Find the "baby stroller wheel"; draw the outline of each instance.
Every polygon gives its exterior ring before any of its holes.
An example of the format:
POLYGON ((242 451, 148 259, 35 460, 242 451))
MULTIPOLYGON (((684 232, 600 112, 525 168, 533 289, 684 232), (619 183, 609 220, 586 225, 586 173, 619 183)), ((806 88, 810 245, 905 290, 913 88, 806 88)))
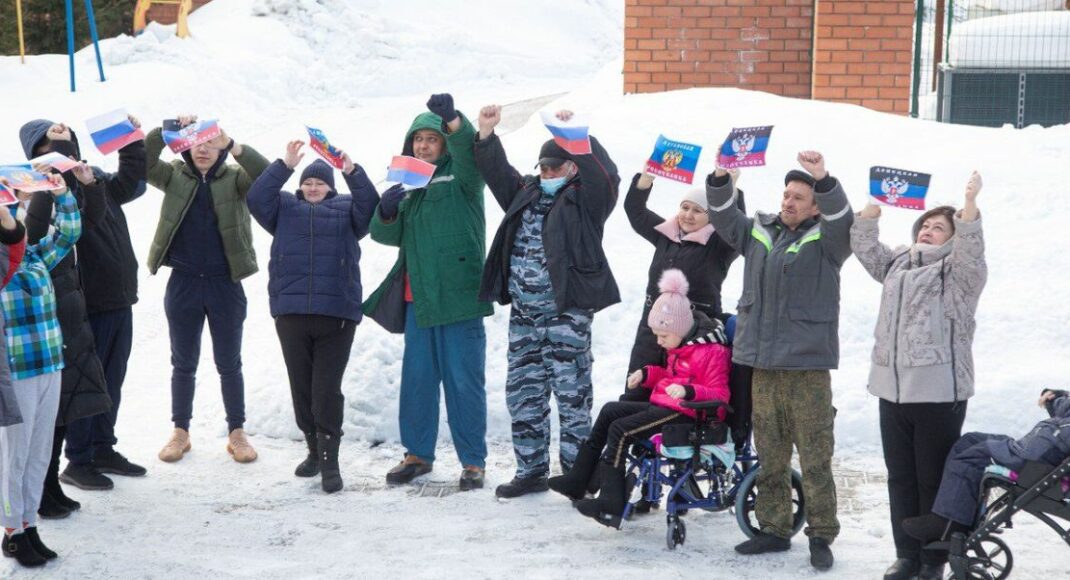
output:
POLYGON ((669 550, 674 550, 676 546, 684 544, 686 540, 686 526, 684 522, 670 516, 668 519, 668 523, 666 535, 666 543, 669 550))
POLYGON ((1005 580, 1009 575, 1013 566, 1013 557, 1006 543, 1002 539, 988 534, 975 543, 968 546, 965 552, 966 576, 962 578, 955 574, 953 566, 952 578, 959 580, 1005 580))
MULTIPOLYGON (((735 513, 738 525, 748 538, 754 537, 760 530, 755 510, 757 498, 756 483, 762 468, 760 464, 756 469, 751 470, 744 478, 737 489, 735 497, 735 513)), ((798 533, 802 528, 805 522, 805 501, 802 484, 802 478, 798 471, 792 469, 791 476, 793 518, 792 535, 798 533)))

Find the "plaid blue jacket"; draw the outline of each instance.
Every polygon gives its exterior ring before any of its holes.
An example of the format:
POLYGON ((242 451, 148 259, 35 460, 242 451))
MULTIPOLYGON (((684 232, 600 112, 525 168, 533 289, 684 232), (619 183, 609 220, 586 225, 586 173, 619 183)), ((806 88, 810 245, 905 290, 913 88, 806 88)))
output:
POLYGON ((63 369, 63 338, 56 312, 56 298, 49 271, 66 256, 81 235, 81 218, 75 198, 69 191, 56 197, 55 230, 34 244, 27 246, 21 265, 9 284, 0 293, 0 297, 6 321, 5 332, 8 360, 13 380, 25 379, 63 369))

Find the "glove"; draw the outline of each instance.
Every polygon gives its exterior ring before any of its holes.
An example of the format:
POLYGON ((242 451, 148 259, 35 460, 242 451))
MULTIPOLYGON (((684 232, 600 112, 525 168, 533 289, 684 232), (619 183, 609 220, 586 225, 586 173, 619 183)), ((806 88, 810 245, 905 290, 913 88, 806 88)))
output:
POLYGON ((442 118, 445 123, 450 123, 459 116, 454 107, 453 97, 448 93, 442 94, 433 94, 427 102, 427 106, 428 110, 442 118))
POLYGON ((385 220, 392 220, 397 216, 400 203, 404 199, 406 192, 401 183, 393 186, 383 193, 378 206, 381 218, 385 220))

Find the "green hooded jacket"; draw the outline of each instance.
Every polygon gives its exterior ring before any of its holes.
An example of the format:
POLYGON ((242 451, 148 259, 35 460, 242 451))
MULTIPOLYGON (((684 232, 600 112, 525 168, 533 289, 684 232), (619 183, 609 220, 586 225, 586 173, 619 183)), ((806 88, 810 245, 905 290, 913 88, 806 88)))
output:
MULTIPOLYGON (((245 197, 253 182, 269 165, 268 160, 250 146, 243 144, 241 157, 234 157, 239 166, 221 164, 210 186, 213 205, 217 218, 231 279, 236 282, 256 273, 258 269, 252 240, 251 221, 245 197)), ((159 221, 149 253, 148 266, 151 274, 155 274, 165 260, 171 243, 195 196, 201 178, 183 159, 165 163, 159 158, 164 146, 161 129, 156 127, 146 137, 147 177, 150 184, 164 192, 159 221)))
MULTIPOLYGON (((370 226, 371 239, 386 245, 399 247, 398 260, 384 281, 364 304, 364 312, 390 332, 401 333, 405 328, 404 273, 408 273, 412 290, 416 322, 422 328, 449 324, 493 314, 493 306, 477 299, 485 255, 486 228, 483 197, 484 183, 475 166, 474 148, 475 128, 462 114, 460 129, 445 136, 446 151, 435 163, 436 170, 428 187, 410 191, 400 205, 397 218, 385 224, 376 210, 370 226)), ((412 155, 412 140, 415 132, 426 128, 445 134, 441 117, 426 111, 415 118, 406 135, 402 154, 412 155)))

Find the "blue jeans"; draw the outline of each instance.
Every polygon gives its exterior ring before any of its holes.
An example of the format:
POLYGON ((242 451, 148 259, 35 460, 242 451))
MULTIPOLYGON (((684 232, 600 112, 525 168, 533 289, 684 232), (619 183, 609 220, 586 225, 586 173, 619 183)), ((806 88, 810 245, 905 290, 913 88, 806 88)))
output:
POLYGON ((220 377, 224 405, 229 430, 241 428, 245 420, 244 395, 241 354, 242 333, 248 305, 241 283, 232 281, 226 276, 213 277, 188 274, 174 270, 169 278, 165 295, 165 308, 170 336, 172 360, 172 417, 175 427, 189 430, 195 389, 195 378, 200 355, 201 339, 206 318, 211 334, 215 364, 220 377))
POLYGON ((111 411, 71 422, 66 429, 66 456, 71 463, 86 464, 92 462, 95 452, 111 450, 117 442, 114 432, 121 399, 121 391, 125 378, 132 345, 132 307, 118 309, 89 315, 88 319, 94 336, 96 351, 104 370, 108 394, 112 402, 111 411))
POLYGON ((486 440, 486 412, 485 367, 486 338, 482 317, 445 325, 421 328, 416 323, 414 310, 409 304, 406 309, 405 345, 400 392, 399 424, 402 443, 408 453, 428 462, 434 462, 439 420, 439 384, 443 387, 450 431, 461 465, 484 468, 487 453, 486 440))

